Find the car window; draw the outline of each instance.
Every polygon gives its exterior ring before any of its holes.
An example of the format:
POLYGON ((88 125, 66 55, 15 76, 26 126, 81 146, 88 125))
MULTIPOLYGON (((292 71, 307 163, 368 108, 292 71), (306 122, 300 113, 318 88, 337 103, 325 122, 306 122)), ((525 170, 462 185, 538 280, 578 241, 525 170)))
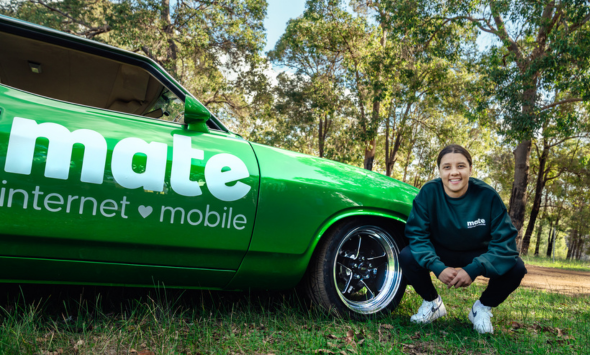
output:
POLYGON ((0 83, 33 93, 68 102, 131 114, 182 123, 184 105, 180 99, 145 69, 129 64, 60 46, 6 33, 0 33, 0 47, 3 53, 0 57, 0 83))

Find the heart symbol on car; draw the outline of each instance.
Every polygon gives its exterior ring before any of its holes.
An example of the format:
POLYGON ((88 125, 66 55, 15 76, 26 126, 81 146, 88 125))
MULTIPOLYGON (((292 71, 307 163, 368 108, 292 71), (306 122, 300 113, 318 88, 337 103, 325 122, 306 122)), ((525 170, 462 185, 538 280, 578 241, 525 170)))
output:
POLYGON ((138 207, 138 211, 143 218, 145 218, 149 216, 152 213, 153 209, 151 206, 145 206, 141 205, 138 207))

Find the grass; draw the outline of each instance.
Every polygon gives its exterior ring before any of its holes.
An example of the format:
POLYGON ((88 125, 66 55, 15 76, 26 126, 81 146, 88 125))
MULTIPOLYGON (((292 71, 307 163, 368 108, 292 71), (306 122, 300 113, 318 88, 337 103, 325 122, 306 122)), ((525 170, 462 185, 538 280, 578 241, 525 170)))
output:
POLYGON ((457 290, 438 289, 450 314, 432 324, 422 326, 409 323, 409 318, 419 307, 421 300, 410 287, 398 308, 388 317, 378 320, 357 321, 331 318, 301 299, 295 291, 275 292, 222 292, 94 287, 15 285, 2 285, 3 297, 0 301, 0 354, 9 354, 274 354, 497 354, 588 354, 590 341, 590 305, 586 298, 519 289, 502 305, 494 310, 495 335, 480 335, 473 331, 467 316, 468 310, 483 290, 483 286, 473 284, 470 288, 457 290))
POLYGON ((568 270, 583 271, 590 271, 590 260, 568 260, 556 258, 554 263, 552 258, 543 257, 539 256, 535 257, 535 256, 528 255, 526 256, 521 256, 525 264, 546 267, 564 269, 568 270))

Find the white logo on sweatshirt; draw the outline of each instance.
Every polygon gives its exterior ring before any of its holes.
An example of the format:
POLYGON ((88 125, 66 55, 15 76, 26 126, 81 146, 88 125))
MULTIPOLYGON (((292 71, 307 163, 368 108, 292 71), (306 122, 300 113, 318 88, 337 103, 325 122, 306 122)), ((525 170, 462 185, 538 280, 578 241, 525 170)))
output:
POLYGON ((479 226, 486 226, 485 219, 478 219, 474 221, 468 221, 467 223, 467 227, 469 228, 473 228, 479 226))

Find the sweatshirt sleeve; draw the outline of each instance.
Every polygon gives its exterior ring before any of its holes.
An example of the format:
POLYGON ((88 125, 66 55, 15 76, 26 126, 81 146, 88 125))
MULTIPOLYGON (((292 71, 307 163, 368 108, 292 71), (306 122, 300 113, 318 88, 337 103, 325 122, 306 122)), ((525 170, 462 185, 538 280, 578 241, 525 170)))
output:
POLYGON ((446 268, 445 264, 441 262, 435 251, 434 247, 430 239, 430 217, 427 210, 419 202, 420 196, 424 191, 423 189, 413 202, 413 206, 406 224, 405 232, 410 244, 410 249, 412 254, 419 265, 433 271, 437 277, 446 268))
POLYGON ((471 264, 467 265, 464 269, 473 280, 480 275, 488 277, 495 277, 503 275, 515 265, 519 254, 516 249, 516 243, 517 231, 513 225, 505 207, 499 196, 496 195, 493 202, 492 216, 494 216, 490 222, 491 232, 491 240, 488 246, 488 252, 476 257, 471 264))

